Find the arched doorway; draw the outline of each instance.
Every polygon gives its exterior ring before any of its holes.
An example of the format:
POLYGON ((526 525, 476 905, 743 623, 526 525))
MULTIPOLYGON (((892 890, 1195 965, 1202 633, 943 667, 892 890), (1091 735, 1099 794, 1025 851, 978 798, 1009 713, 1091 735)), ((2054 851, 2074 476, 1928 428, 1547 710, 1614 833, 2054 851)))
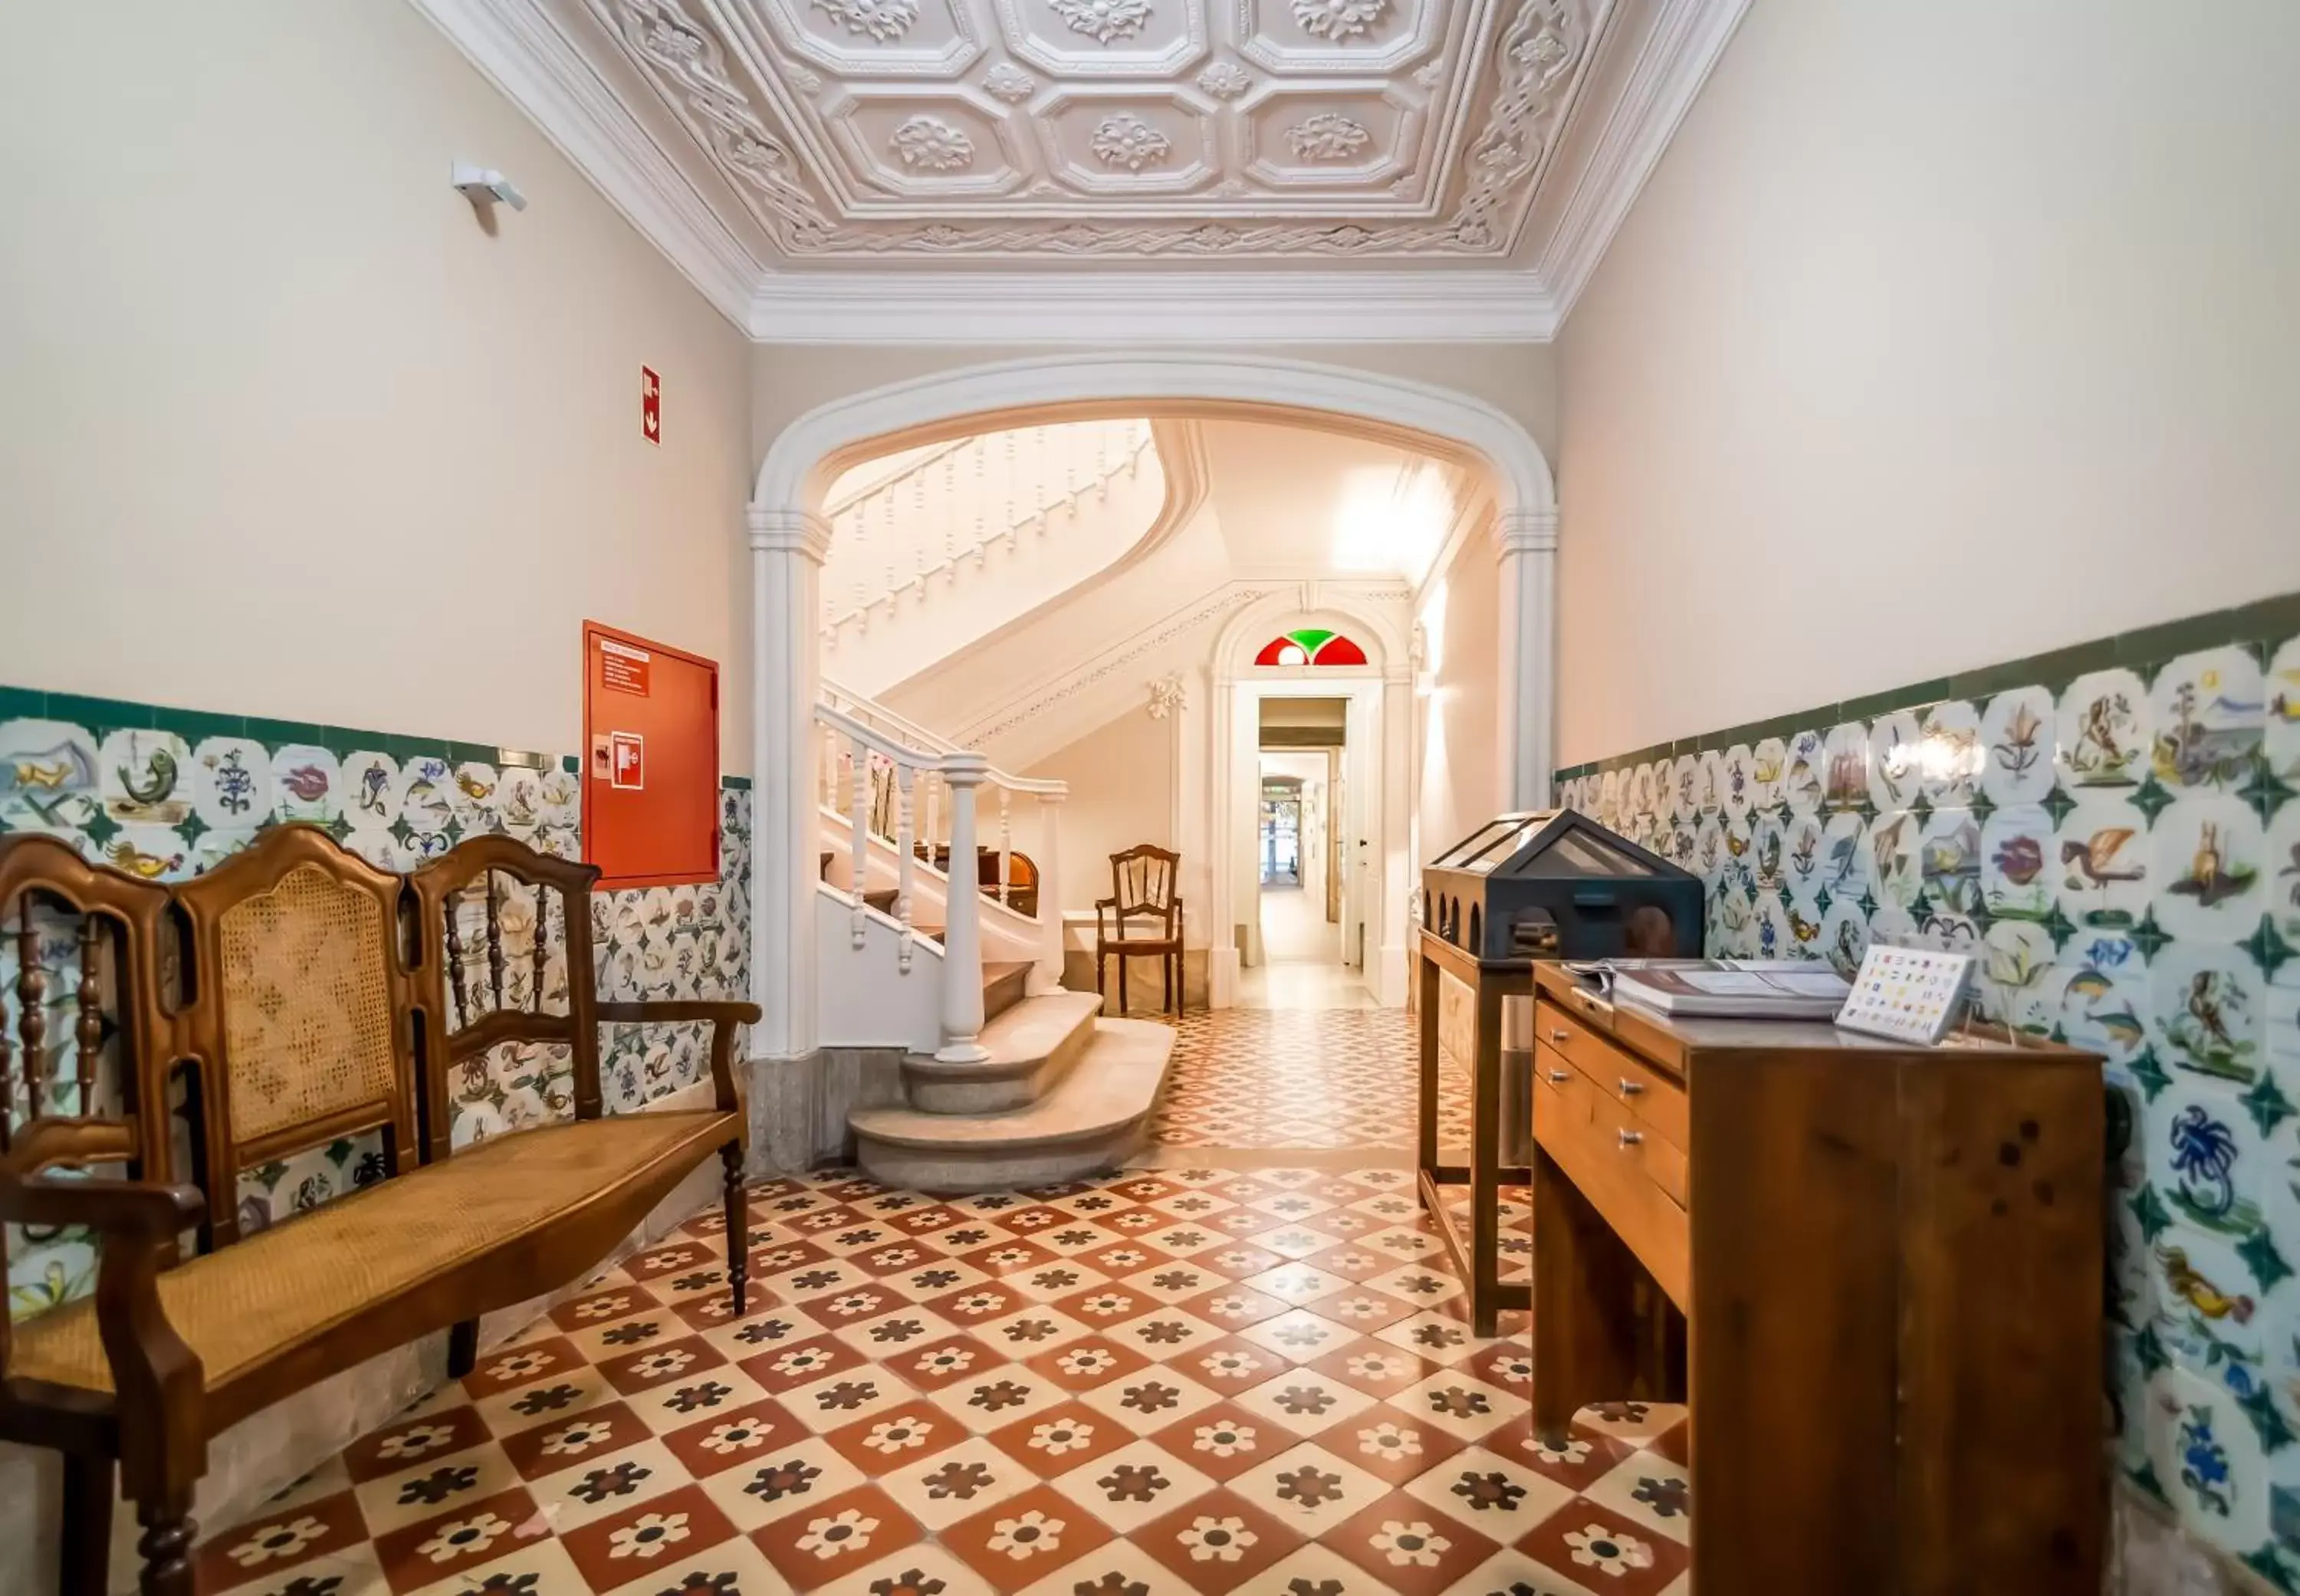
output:
MULTIPOLYGON (((812 707, 820 689, 817 570, 829 544, 822 497, 840 468, 864 453, 1003 427, 1101 415, 1242 414, 1392 440, 1483 466, 1494 483, 1504 607, 1505 721, 1518 735, 1505 754, 1506 802, 1536 803, 1545 795, 1552 757, 1555 500, 1551 473, 1540 449, 1517 422, 1490 404, 1446 389, 1360 370, 1257 353, 1148 351, 1114 355, 1060 355, 976 367, 871 390, 821 406, 796 420, 776 438, 761 464, 747 519, 753 561, 754 715, 756 812, 752 887, 754 995, 767 1013, 751 1047, 755 1057, 801 1058, 815 1050, 815 960, 812 907, 814 854, 812 707)), ((1395 672, 1408 670, 1402 642, 1387 653, 1395 672)), ((1384 880, 1383 898, 1404 903, 1403 883, 1384 880)), ((1402 848, 1384 877, 1406 868, 1402 848)))

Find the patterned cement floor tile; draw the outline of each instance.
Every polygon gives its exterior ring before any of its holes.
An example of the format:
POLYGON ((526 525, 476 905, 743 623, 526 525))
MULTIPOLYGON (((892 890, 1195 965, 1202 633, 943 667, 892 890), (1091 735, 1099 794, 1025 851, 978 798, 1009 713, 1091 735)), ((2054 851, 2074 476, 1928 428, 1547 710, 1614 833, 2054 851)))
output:
POLYGON ((362 1440, 267 1510, 207 1540, 196 1567, 205 1596, 1155 1596, 1162 1592, 1327 1596, 1500 1596, 1514 1591, 1648 1596, 1685 1590, 1689 1515, 1679 1410, 1621 1402, 1583 1412, 1565 1443, 1546 1448, 1531 1434, 1522 1316, 1499 1341, 1468 1335, 1459 1289, 1401 1170, 1201 1169, 1144 1171, 1061 1188, 942 1203, 838 1171, 754 1189, 748 1224, 754 1284, 746 1313, 703 1329, 681 1311, 708 1288, 721 1226, 712 1215, 599 1279, 454 1385, 362 1440))

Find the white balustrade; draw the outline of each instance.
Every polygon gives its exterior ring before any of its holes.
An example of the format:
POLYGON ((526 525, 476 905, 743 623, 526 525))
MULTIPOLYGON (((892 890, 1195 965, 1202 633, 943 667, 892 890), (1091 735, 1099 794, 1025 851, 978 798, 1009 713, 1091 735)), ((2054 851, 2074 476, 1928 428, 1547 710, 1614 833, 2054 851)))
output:
POLYGON ((1147 420, 1072 422, 980 436, 926 453, 898 473, 829 507, 834 538, 823 584, 822 636, 834 650, 843 628, 867 635, 874 610, 893 613, 905 591, 925 603, 941 576, 943 587, 953 586, 964 559, 981 569, 990 547, 1002 542, 1011 548, 1025 526, 1046 535, 1056 510, 1074 514, 1088 491, 1106 501, 1112 481, 1138 471, 1154 446, 1147 420))
POLYGON ((920 873, 940 879, 945 898, 939 1060, 974 1062, 987 1056, 979 1041, 983 1023, 983 923, 986 896, 1002 917, 1004 943, 1024 942, 1046 977, 1033 988, 1060 984, 1062 955, 1058 812, 1068 788, 1062 783, 1014 777, 877 704, 827 685, 814 715, 825 738, 820 802, 846 835, 853 949, 866 949, 872 910, 869 905, 873 842, 893 849, 896 883, 892 919, 900 929, 897 972, 906 977, 914 968, 914 895, 920 873), (1025 838, 1036 848, 1037 893, 1028 915, 1019 910, 1013 878, 1015 800, 1030 800, 1038 817, 1036 833, 1025 838), (998 813, 996 884, 987 888, 981 884, 978 792, 986 786, 996 790, 998 813), (947 871, 934 865, 946 825, 947 871))

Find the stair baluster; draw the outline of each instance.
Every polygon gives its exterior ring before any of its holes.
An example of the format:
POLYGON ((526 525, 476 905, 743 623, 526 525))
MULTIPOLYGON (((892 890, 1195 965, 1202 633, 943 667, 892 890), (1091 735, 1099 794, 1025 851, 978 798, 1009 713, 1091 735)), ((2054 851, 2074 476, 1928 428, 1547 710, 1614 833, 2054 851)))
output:
POLYGON ((898 955, 898 968, 906 974, 912 966, 914 941, 912 914, 912 895, 916 854, 912 827, 914 769, 907 762, 898 762, 896 769, 897 789, 897 822, 896 826, 897 876, 896 915, 902 929, 898 955))
POLYGON ((868 831, 871 789, 868 748, 858 737, 851 739, 851 824, 850 894, 852 908, 852 944, 857 951, 864 948, 867 940, 868 831))
POLYGON ((1012 822, 1010 810, 1011 791, 1002 785, 997 789, 998 818, 1000 836, 998 860, 996 898, 1001 904, 1011 908, 1012 904, 1011 860, 1012 852, 1012 822))

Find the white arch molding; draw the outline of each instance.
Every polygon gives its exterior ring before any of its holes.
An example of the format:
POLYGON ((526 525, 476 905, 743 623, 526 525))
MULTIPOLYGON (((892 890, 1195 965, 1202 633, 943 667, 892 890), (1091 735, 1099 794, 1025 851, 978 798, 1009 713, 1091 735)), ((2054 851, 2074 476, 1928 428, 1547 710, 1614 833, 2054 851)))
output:
MULTIPOLYGON (((812 708, 819 694, 819 570, 831 536, 821 505, 836 471, 871 444, 900 436, 911 445, 1008 426, 1101 414, 1241 414, 1369 436, 1484 466, 1493 481, 1502 594, 1504 804, 1525 808, 1545 801, 1553 758, 1556 503, 1554 479, 1543 451, 1516 421, 1492 404, 1451 390, 1373 372, 1244 351, 1202 353, 1152 350, 1108 354, 1062 354, 981 365, 876 388, 823 404, 793 420, 770 445, 757 475, 747 521, 754 561, 754 848, 753 869, 753 993, 766 1013, 750 1047, 754 1057, 797 1060, 816 1051, 812 900, 816 858, 812 708)), ((1405 653, 1382 638, 1391 669, 1404 668, 1405 653)))

